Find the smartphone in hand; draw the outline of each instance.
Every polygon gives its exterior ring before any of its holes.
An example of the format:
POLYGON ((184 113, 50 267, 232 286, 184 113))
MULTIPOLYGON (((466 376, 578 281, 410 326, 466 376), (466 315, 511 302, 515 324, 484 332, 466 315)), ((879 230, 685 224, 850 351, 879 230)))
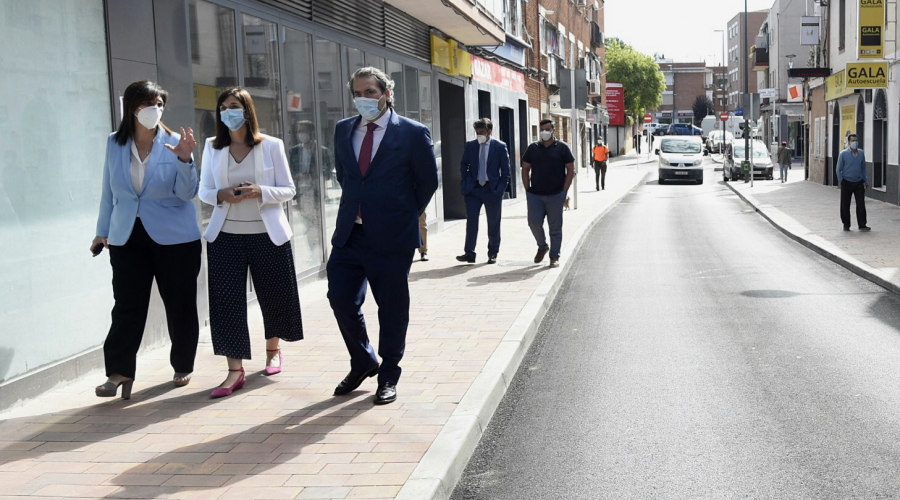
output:
POLYGON ((233 191, 233 195, 235 196, 239 196, 243 193, 242 192, 240 188, 245 184, 241 183, 233 191))

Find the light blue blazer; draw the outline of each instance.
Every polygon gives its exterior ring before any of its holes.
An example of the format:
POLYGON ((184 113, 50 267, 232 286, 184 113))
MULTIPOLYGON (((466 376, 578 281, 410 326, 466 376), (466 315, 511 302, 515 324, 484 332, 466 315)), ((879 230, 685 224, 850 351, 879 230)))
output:
POLYGON ((114 133, 109 136, 104 167, 101 200, 96 235, 106 237, 110 245, 120 246, 125 244, 131 236, 136 216, 140 216, 142 224, 151 238, 158 244, 169 245, 194 241, 200 239, 200 231, 193 199, 198 193, 199 181, 194 162, 183 163, 164 144, 177 145, 181 137, 177 134, 170 134, 160 126, 158 130, 145 172, 141 194, 136 194, 132 184, 130 171, 132 139, 121 145, 116 142, 114 133))

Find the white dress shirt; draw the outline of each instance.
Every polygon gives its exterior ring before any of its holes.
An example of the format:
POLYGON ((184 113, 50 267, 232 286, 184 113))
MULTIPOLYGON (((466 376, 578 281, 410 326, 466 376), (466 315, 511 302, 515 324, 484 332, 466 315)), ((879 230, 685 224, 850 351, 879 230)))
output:
MULTIPOLYGON (((393 109, 391 108, 388 112, 384 113, 381 117, 374 121, 378 126, 373 132, 373 139, 372 156, 370 162, 374 157, 385 134, 386 128, 392 117, 393 109)), ((361 146, 367 132, 367 126, 368 122, 364 119, 360 119, 360 125, 355 129, 352 141, 355 155, 358 161, 361 146)))
POLYGON ((151 156, 149 151, 146 158, 142 161, 138 150, 133 140, 131 146, 131 151, 132 153, 130 165, 130 174, 133 187, 136 194, 140 195, 142 188, 146 168, 151 156))

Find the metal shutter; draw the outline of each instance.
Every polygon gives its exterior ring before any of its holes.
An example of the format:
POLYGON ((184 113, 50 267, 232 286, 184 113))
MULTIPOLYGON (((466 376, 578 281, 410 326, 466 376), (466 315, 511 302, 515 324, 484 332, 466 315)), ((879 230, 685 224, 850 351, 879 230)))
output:
POLYGON ((384 5, 381 0, 315 0, 312 5, 312 20, 316 22, 384 46, 385 42, 384 5))
POLYGON ((296 15, 308 20, 312 19, 313 0, 258 0, 262 3, 267 4, 280 9, 296 15))
POLYGON ((430 30, 428 25, 390 5, 385 4, 384 16, 386 32, 390 34, 386 39, 385 47, 407 54, 426 61, 431 61, 430 30))

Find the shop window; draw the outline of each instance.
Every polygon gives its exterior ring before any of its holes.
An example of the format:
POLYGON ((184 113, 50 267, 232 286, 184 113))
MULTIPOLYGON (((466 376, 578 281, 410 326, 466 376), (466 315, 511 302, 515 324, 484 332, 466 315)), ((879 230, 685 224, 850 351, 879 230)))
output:
MULTIPOLYGON (((237 85, 237 63, 235 29, 235 12, 231 9, 219 6, 203 0, 189 0, 189 21, 192 50, 192 66, 194 97, 194 130, 197 147, 194 155, 199 165, 202 160, 202 151, 207 139, 216 136, 216 104, 218 96, 225 88, 237 85)), ((201 224, 205 227, 211 215, 213 207, 201 202, 200 207, 201 224)))
POLYGON ((291 174, 296 188, 296 194, 290 205, 292 214, 291 221, 293 232, 293 248, 296 271, 300 273, 318 267, 324 260, 322 224, 323 215, 322 195, 323 181, 326 177, 323 166, 333 164, 333 150, 326 148, 318 134, 313 77, 312 44, 311 35, 285 27, 285 38, 283 43, 286 122, 289 132, 285 140, 291 174))
MULTIPOLYGON (((336 123, 344 117, 344 97, 350 95, 343 84, 335 84, 326 89, 319 88, 317 95, 317 104, 319 121, 318 126, 318 135, 321 146, 330 151, 334 151, 334 134, 336 123)), ((325 235, 332 235, 334 228, 342 190, 336 178, 333 155, 321 155, 322 186, 324 201, 324 207, 325 235)), ((327 75, 328 81, 337 82, 341 81, 341 56, 340 45, 335 42, 320 38, 315 38, 315 55, 316 63, 320 71, 316 74, 320 77, 327 75)))
POLYGON ((277 137, 282 138, 281 115, 281 90, 279 78, 279 64, 278 29, 275 23, 245 13, 242 17, 242 32, 244 53, 243 86, 253 98, 259 125, 260 132, 277 137))
POLYGON ((404 72, 404 83, 403 87, 406 95, 405 101, 406 109, 406 116, 416 121, 421 121, 419 95, 419 82, 417 69, 406 65, 404 72))
MULTIPOLYGON (((355 71, 366 66, 364 61, 365 55, 363 52, 357 49, 349 47, 344 47, 344 73, 343 82, 349 82, 351 77, 355 71)), ((359 113, 357 112, 353 99, 348 99, 347 104, 347 108, 345 111, 345 116, 351 116, 359 113)))
POLYGON ((396 112, 403 116, 406 116, 406 110, 405 99, 403 65, 400 63, 388 60, 387 63, 387 75, 393 80, 395 85, 394 90, 394 95, 393 106, 396 112))

